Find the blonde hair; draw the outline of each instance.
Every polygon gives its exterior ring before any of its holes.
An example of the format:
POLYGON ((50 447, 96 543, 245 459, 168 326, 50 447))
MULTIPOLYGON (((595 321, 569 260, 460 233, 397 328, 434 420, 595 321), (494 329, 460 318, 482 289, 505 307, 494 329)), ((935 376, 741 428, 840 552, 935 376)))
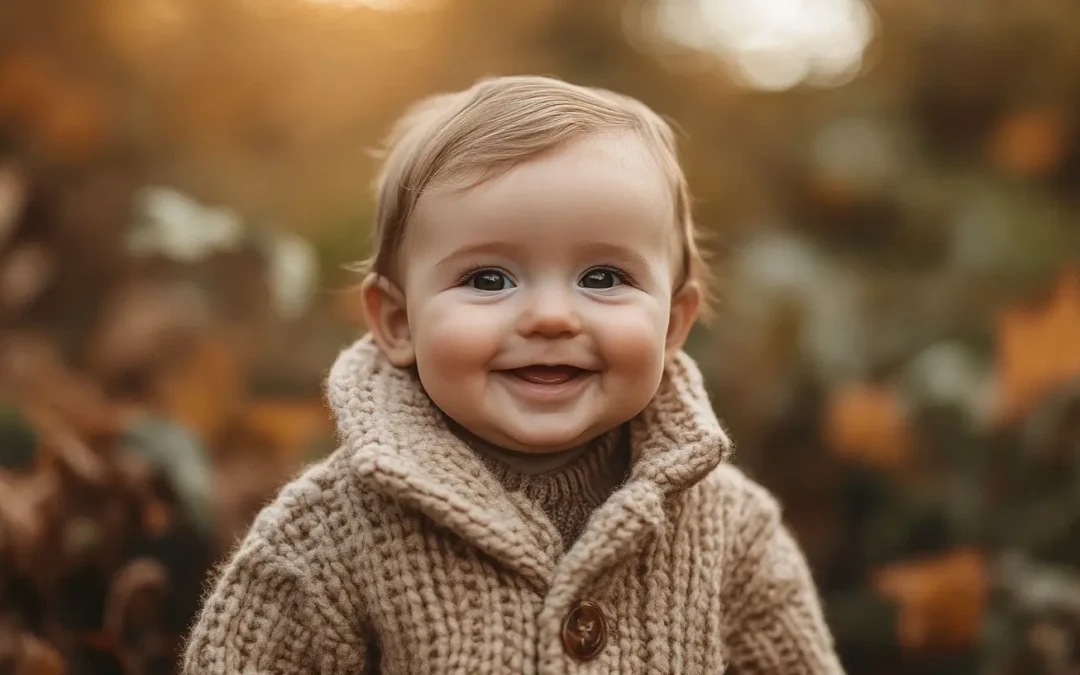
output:
POLYGON ((376 181, 376 224, 373 254, 359 269, 392 279, 408 222, 423 192, 438 183, 475 177, 466 187, 474 186, 543 153, 590 134, 624 131, 636 133, 652 153, 668 182, 673 197, 674 217, 683 245, 683 267, 679 287, 691 280, 701 283, 703 295, 708 295, 708 267, 699 246, 700 235, 692 219, 686 179, 678 160, 675 135, 666 120, 638 100, 606 90, 574 85, 554 78, 537 76, 507 76, 480 80, 467 90, 430 96, 413 105, 394 126, 385 143, 383 164, 376 181))

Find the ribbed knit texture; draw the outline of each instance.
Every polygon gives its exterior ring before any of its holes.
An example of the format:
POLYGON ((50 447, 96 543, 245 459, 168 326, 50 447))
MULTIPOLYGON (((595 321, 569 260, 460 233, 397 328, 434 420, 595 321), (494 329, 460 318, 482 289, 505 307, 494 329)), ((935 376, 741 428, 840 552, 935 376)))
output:
POLYGON ((841 674, 810 573, 797 544, 783 525, 776 500, 724 460, 731 445, 711 410, 698 370, 685 354, 677 355, 651 404, 629 424, 629 478, 589 516, 583 532, 565 553, 561 534, 540 506, 522 492, 509 490, 470 447, 450 430, 411 372, 393 367, 366 337, 341 354, 331 372, 327 390, 337 420, 343 447, 295 479, 259 514, 248 534, 220 570, 187 645, 183 666, 186 675, 414 673, 721 673, 731 664, 742 674, 841 674), (594 661, 578 662, 563 647, 560 624, 578 599, 595 601, 606 617, 608 640, 594 661))
POLYGON ((561 538, 563 552, 575 542, 593 511, 605 501, 625 479, 629 464, 629 446, 624 430, 620 428, 612 431, 589 443, 587 447, 566 451, 573 459, 546 471, 544 457, 500 451, 475 440, 470 444, 505 489, 512 493, 518 493, 542 511, 554 526, 561 538))

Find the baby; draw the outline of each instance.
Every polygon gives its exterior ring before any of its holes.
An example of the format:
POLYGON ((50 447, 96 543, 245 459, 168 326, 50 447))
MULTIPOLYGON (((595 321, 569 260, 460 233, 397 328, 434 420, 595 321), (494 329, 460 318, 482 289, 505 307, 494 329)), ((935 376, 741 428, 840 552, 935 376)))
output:
POLYGON ((683 673, 841 674, 811 575, 772 495, 725 461, 731 445, 710 407, 699 370, 681 348, 705 301, 705 273, 672 132, 659 116, 632 98, 540 77, 507 77, 481 81, 467 91, 428 98, 409 112, 394 130, 378 185, 376 250, 360 293, 369 333, 342 353, 330 372, 327 390, 343 445, 290 483, 258 517, 219 575, 185 650, 185 674, 683 673))

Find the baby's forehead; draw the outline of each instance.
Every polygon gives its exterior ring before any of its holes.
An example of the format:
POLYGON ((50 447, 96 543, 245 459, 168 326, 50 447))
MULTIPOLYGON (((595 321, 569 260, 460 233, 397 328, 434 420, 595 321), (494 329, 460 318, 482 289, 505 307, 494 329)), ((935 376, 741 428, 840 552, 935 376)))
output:
POLYGON ((675 212, 671 186, 661 167, 641 140, 629 133, 585 137, 507 166, 463 166, 443 177, 436 177, 423 192, 418 201, 419 217, 438 216, 438 210, 427 206, 484 212, 505 213, 534 211, 541 214, 568 202, 588 211, 625 203, 636 206, 649 206, 650 215, 665 221, 675 212))
POLYGON ((558 235, 579 239, 591 234, 602 239, 623 240, 653 236, 660 245, 676 230, 673 193, 657 163, 641 145, 619 137, 586 139, 493 174, 480 182, 459 179, 436 184, 419 199, 410 229, 416 239, 474 237, 496 240, 542 239, 558 235))
MULTIPOLYGON (((621 178, 635 177, 641 186, 665 188, 673 182, 668 170, 658 158, 658 154, 639 133, 629 130, 609 130, 581 135, 570 141, 549 147, 526 157, 517 158, 501 164, 480 160, 492 153, 474 154, 466 149, 449 158, 423 189, 424 194, 451 193, 479 188, 509 173, 529 173, 591 171, 602 170, 611 173, 619 170, 621 178)), ((512 156, 516 154, 508 148, 506 154, 512 156)))

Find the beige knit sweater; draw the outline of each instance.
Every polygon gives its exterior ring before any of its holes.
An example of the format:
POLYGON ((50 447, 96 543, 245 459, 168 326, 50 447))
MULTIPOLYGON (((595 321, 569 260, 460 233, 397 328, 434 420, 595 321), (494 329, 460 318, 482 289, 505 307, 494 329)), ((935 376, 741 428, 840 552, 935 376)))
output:
POLYGON ((344 445, 288 485, 260 515, 220 573, 187 645, 183 668, 186 675, 321 673, 327 675, 425 673, 722 673, 730 665, 740 673, 841 674, 810 574, 772 496, 723 460, 730 444, 711 410, 699 372, 688 357, 680 353, 651 405, 629 424, 631 470, 626 481, 591 514, 579 538, 565 551, 559 531, 532 500, 505 488, 475 453, 452 432, 410 372, 394 368, 365 337, 343 353, 331 371, 328 390, 344 445), (586 661, 574 645, 579 636, 602 637, 601 648, 586 661), (579 601, 590 601, 600 616, 571 613, 579 601), (590 618, 566 633, 566 616, 590 618))

